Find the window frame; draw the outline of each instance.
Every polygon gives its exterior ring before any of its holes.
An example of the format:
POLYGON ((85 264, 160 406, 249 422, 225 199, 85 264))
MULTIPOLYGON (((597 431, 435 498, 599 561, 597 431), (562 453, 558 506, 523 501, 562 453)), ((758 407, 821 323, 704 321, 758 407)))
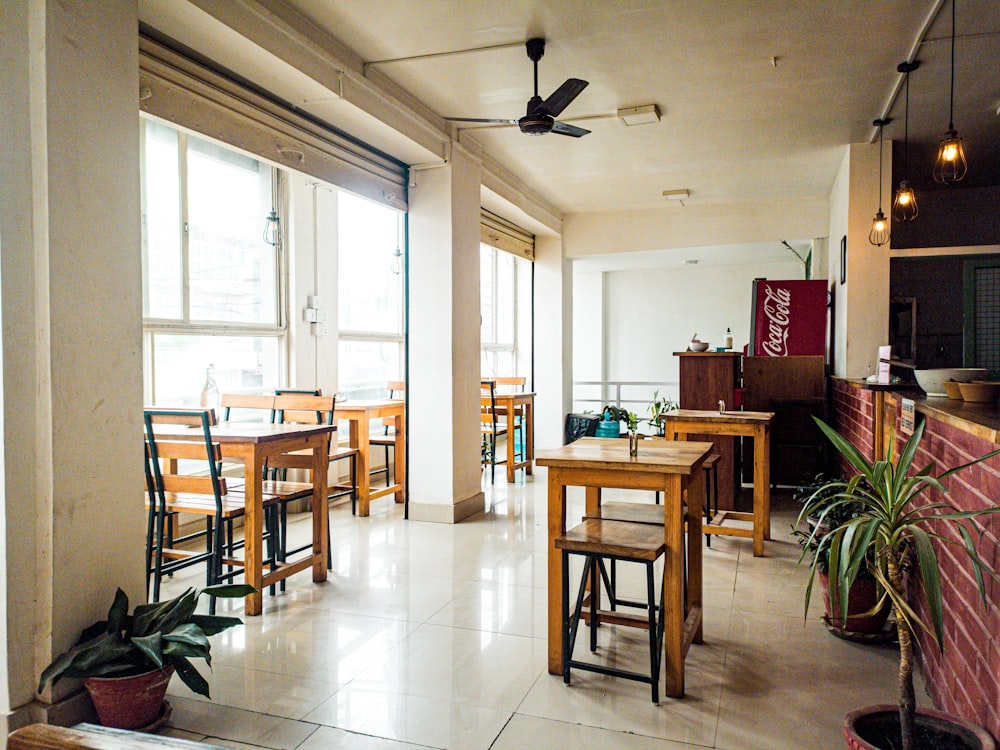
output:
POLYGON ((278 215, 281 232, 278 243, 274 247, 274 323, 242 323, 231 321, 191 320, 190 249, 188 171, 188 140, 191 136, 208 141, 214 140, 198 134, 192 134, 173 123, 142 113, 140 119, 140 193, 143 230, 141 239, 143 302, 142 337, 144 372, 144 399, 152 404, 156 393, 154 337, 158 334, 260 338, 277 338, 279 386, 287 382, 289 362, 288 307, 289 258, 286 246, 288 212, 285 197, 287 178, 283 170, 257 157, 221 142, 214 142, 220 146, 251 158, 269 168, 273 206, 278 215), (181 292, 181 318, 154 317, 147 314, 150 289, 148 254, 146 176, 146 124, 151 121, 161 123, 177 132, 178 181, 181 292))

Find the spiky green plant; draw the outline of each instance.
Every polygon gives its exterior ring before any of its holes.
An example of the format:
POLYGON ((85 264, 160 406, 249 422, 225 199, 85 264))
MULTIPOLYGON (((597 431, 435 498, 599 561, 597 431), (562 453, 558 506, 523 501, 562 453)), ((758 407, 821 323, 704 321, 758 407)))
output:
POLYGON ((170 665, 185 684, 196 693, 210 697, 208 683, 188 660, 202 657, 210 666, 211 660, 208 637, 242 623, 239 618, 196 614, 195 609, 200 596, 235 598, 245 596, 256 591, 252 586, 240 584, 215 586, 201 589, 188 589, 176 598, 165 601, 137 606, 132 615, 128 614, 129 603, 126 594, 119 588, 106 620, 95 623, 83 631, 75 646, 57 657, 41 674, 38 692, 50 681, 54 686, 61 678, 126 677, 141 674, 170 665))
MULTIPOLYGON (((925 421, 918 426, 894 463, 894 440, 890 439, 884 460, 869 461, 850 442, 818 418, 817 425, 857 473, 845 481, 829 482, 818 489, 805 503, 799 515, 797 526, 813 513, 818 521, 807 543, 827 547, 831 585, 837 584, 843 613, 847 612, 849 589, 863 567, 867 567, 883 596, 891 602, 897 617, 900 655, 898 700, 903 750, 912 749, 916 708, 912 676, 913 638, 917 628, 924 629, 944 651, 942 589, 939 564, 932 540, 963 550, 972 568, 982 599, 986 603, 984 574, 1000 580, 1000 575, 978 556, 974 535, 981 539, 984 530, 975 518, 1000 511, 1000 507, 962 512, 946 501, 917 504, 916 499, 931 487, 946 495, 947 489, 940 480, 1000 453, 1000 448, 970 462, 935 475, 938 466, 933 462, 911 474, 910 469, 925 429, 925 421), (908 603, 907 584, 919 585, 925 599, 930 623, 925 622, 908 603), (825 523, 841 507, 848 504, 857 506, 854 516, 834 525, 825 523), (961 539, 946 536, 931 530, 936 522, 953 525, 961 539), (914 558, 921 575, 904 577, 904 569, 914 558)), ((818 560, 813 559, 804 604, 807 613, 818 560)))

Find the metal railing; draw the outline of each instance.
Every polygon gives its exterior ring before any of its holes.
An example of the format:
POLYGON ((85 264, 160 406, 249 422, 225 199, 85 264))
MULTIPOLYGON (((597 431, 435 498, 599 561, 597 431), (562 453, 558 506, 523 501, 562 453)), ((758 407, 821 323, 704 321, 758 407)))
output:
POLYGON ((573 412, 591 411, 598 412, 603 405, 611 404, 627 408, 640 414, 646 413, 656 390, 660 398, 667 398, 677 402, 679 398, 679 381, 628 381, 611 380, 607 381, 573 381, 573 412))

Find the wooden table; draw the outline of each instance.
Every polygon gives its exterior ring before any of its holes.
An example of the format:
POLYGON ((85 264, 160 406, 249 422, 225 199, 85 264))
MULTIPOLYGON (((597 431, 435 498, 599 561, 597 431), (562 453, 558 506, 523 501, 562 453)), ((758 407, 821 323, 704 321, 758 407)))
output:
POLYGON ((688 434, 742 436, 752 437, 754 441, 753 512, 749 513, 727 510, 719 511, 709 524, 705 525, 703 533, 741 537, 753 537, 753 555, 759 557, 764 555, 764 541, 770 539, 770 428, 774 412, 726 411, 675 409, 661 415, 667 440, 685 440, 688 434), (726 520, 752 521, 752 529, 728 527, 724 526, 726 520))
MULTIPOLYGON (((566 486, 585 486, 588 515, 599 509, 602 487, 663 492, 665 553, 663 575, 665 606, 664 640, 665 692, 670 697, 682 697, 684 693, 684 660, 691 642, 702 642, 702 591, 701 498, 703 494, 702 464, 713 444, 704 442, 641 441, 637 457, 629 457, 627 440, 584 437, 562 448, 541 453, 537 459, 538 465, 548 467, 548 672, 562 675, 562 640, 561 601, 562 557, 554 540, 566 531, 566 486), (683 496, 686 491, 698 501, 688 503, 687 576, 687 606, 684 600, 684 525, 683 496)), ((633 625, 634 618, 620 612, 599 611, 600 621, 633 625)))
MULTIPOLYGON (((333 425, 277 424, 252 422, 224 422, 211 427, 212 441, 219 443, 224 458, 242 461, 244 465, 244 491, 246 506, 244 521, 244 575, 246 583, 254 587, 257 592, 246 596, 244 613, 249 616, 261 614, 262 608, 262 592, 264 588, 307 568, 312 567, 314 582, 326 581, 328 512, 327 494, 328 448, 331 433, 337 428, 333 425), (275 570, 264 572, 263 567, 262 542, 264 527, 262 500, 263 468, 268 458, 286 453, 312 450, 313 495, 311 502, 313 525, 312 553, 303 559, 278 565, 275 570)), ((201 430, 177 425, 157 425, 155 435, 174 440, 203 439, 201 430)))
MULTIPOLYGON (((525 468, 527 475, 531 475, 533 471, 533 401, 535 393, 527 392, 502 393, 496 392, 494 398, 497 414, 507 414, 507 452, 506 465, 507 481, 513 483, 515 471, 520 468, 525 468), (516 463, 515 454, 515 445, 513 428, 516 410, 523 412, 521 427, 523 431, 523 450, 522 461, 516 463)), ((491 407, 490 396, 481 396, 481 407, 491 407)))
POLYGON ((390 494, 395 494, 395 503, 405 502, 405 401, 397 399, 336 401, 334 420, 349 420, 350 447, 357 449, 356 479, 358 490, 358 514, 363 517, 370 516, 370 501, 390 494), (394 483, 382 488, 372 490, 370 480, 370 423, 374 418, 389 421, 394 428, 395 443, 394 448, 395 471, 393 475, 394 483))

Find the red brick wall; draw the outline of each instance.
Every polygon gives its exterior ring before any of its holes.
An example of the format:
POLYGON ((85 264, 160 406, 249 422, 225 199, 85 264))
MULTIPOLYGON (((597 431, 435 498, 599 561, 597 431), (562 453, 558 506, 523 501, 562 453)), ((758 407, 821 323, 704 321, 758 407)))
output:
MULTIPOLYGON (((943 655, 931 635, 922 632, 918 634, 922 670, 929 693, 939 708, 959 715, 985 728, 995 737, 1000 737, 1000 582, 986 578, 987 603, 982 602, 964 549, 935 541, 942 578, 945 644, 943 655)), ((947 501, 960 510, 976 510, 1000 505, 1000 460, 999 456, 969 468, 945 480, 947 495, 930 489, 920 500, 925 503, 947 501)), ((916 469, 936 460, 939 471, 957 466, 1000 447, 929 417, 924 436, 914 462, 916 469)), ((1000 569, 1000 513, 980 520, 985 533, 977 543, 978 555, 996 570, 1000 569)), ((949 538, 961 540, 953 524, 937 523, 933 530, 949 538)), ((925 601, 913 601, 923 620, 929 622, 925 601)))
MULTIPOLYGON (((922 672, 930 697, 939 709, 959 715, 985 728, 995 737, 1000 737, 1000 582, 986 578, 987 604, 982 604, 977 586, 963 550, 941 542, 935 542, 942 578, 945 645, 943 655, 931 635, 923 632, 917 634, 922 672)), ((835 379, 831 384, 830 423, 870 459, 873 454, 874 404, 873 393, 835 379)), ((945 480, 947 495, 929 489, 919 500, 923 503, 947 501, 960 510, 980 509, 1000 505, 1000 460, 999 456, 969 468, 945 480)), ((923 440, 914 461, 916 470, 934 460, 938 467, 935 475, 1000 447, 929 417, 923 440)), ((999 513, 980 521, 986 532, 977 544, 978 555, 996 570, 1000 570, 1000 517, 999 513)), ((952 525, 940 523, 932 531, 956 539, 960 538, 952 525)), ((926 602, 921 599, 912 603, 922 618, 928 623, 926 602)), ((899 433, 897 420, 896 443, 901 448, 906 438, 899 433)), ((842 463, 837 469, 849 474, 854 472, 842 463)))
MULTIPOLYGON (((874 392, 859 387, 855 384, 841 380, 832 380, 830 389, 831 399, 829 414, 829 423, 843 436, 850 440, 855 447, 870 461, 874 455, 874 392)), ((837 463, 835 469, 846 474, 854 473, 847 463, 834 449, 830 451, 837 463)))

